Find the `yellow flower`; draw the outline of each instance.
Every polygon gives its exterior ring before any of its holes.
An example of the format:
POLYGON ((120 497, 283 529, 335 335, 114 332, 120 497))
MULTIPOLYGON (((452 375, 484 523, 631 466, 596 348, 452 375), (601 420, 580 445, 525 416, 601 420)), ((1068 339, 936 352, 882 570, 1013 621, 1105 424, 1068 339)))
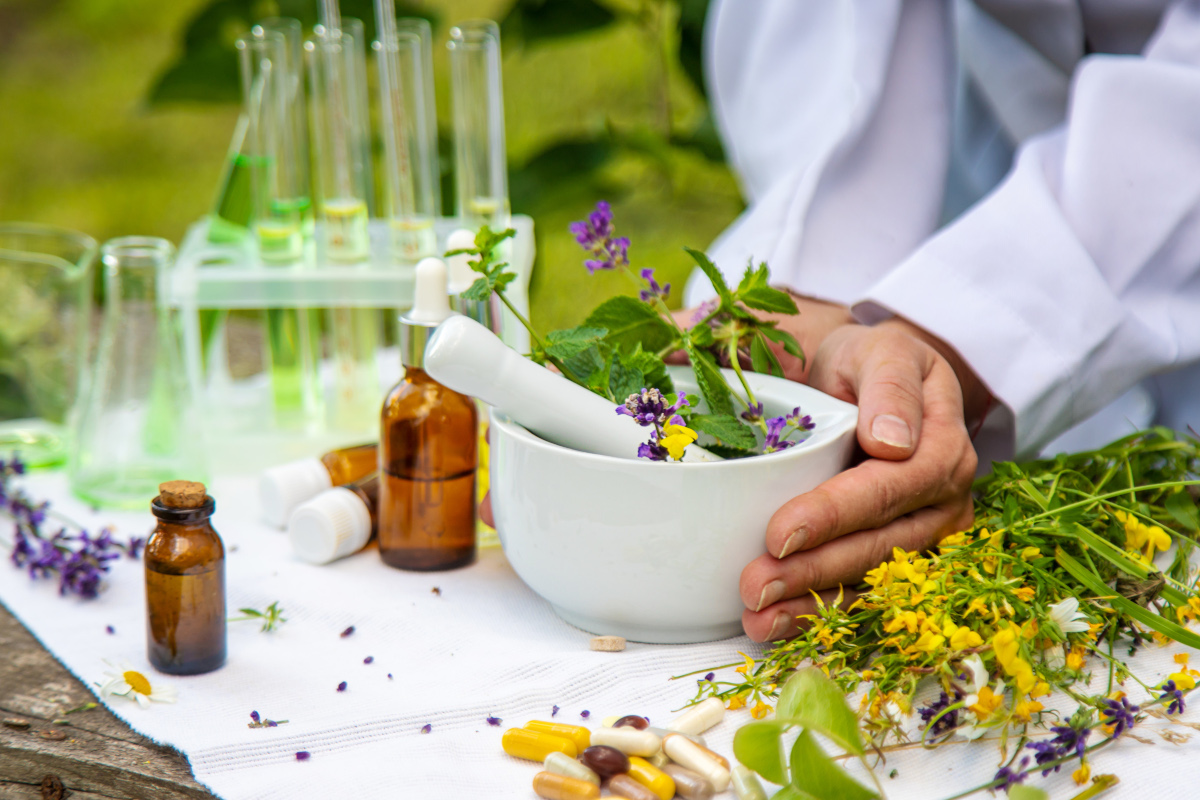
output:
POLYGON ((1072 773, 1072 777, 1077 785, 1082 785, 1088 782, 1090 775, 1090 766, 1086 763, 1081 763, 1080 767, 1072 773))
POLYGON ((745 677, 749 675, 755 664, 755 660, 746 654, 738 650, 740 656, 741 654, 745 660, 745 663, 741 666, 737 667, 735 671, 744 675, 745 677))
POLYGON ((675 424, 668 424, 663 427, 664 435, 660 441, 661 445, 666 448, 671 458, 677 461, 681 461, 685 448, 698 439, 698 434, 686 426, 675 424))
POLYGON ((867 572, 864 579, 866 583, 874 587, 886 586, 891 583, 891 578, 888 563, 884 562, 877 567, 867 572))
POLYGON ((992 642, 997 659, 1007 670, 1009 665, 1017 656, 1019 645, 1014 628, 1007 627, 994 634, 992 642))
POLYGON ((984 686, 978 693, 978 698, 976 703, 968 708, 981 720, 985 719, 991 715, 994 711, 1002 705, 1003 695, 993 693, 992 688, 988 686, 984 686))
POLYGON ((953 622, 948 622, 943 631, 948 637, 951 649, 955 650, 959 650, 981 646, 983 641, 980 635, 966 626, 956 626, 953 622))
POLYGON ((964 613, 964 616, 973 612, 974 612, 982 616, 987 613, 987 607, 985 601, 980 597, 973 597, 970 601, 968 606, 964 613))
POLYGON ((1084 666, 1084 648, 1077 644, 1066 657, 1066 665, 1069 670, 1078 671, 1084 666))
POLYGON ((1179 689, 1188 690, 1195 688, 1196 682, 1192 676, 1186 672, 1183 671, 1170 674, 1167 679, 1174 681, 1176 685, 1179 689))
POLYGON ((1042 711, 1044 707, 1040 702, 1031 699, 1018 701, 1014 707, 1013 716, 1014 720, 1027 723, 1031 721, 1032 714, 1042 711))
POLYGON ((1029 546, 1022 549, 1020 553, 1021 559, 1027 561, 1037 558, 1042 554, 1039 548, 1033 546, 1029 546))
POLYGON ((751 710, 751 714, 754 719, 762 719, 766 717, 771 710, 771 707, 769 706, 760 699, 751 710))
POLYGON ((746 702, 744 697, 740 695, 736 695, 729 700, 727 707, 730 710, 736 710, 744 707, 746 702))
POLYGON ((1021 600, 1025 602, 1028 602, 1032 600, 1036 594, 1036 590, 1032 587, 1024 586, 1015 590, 1014 594, 1021 600))
POLYGON ((1030 619, 1022 628, 1022 636, 1027 640, 1031 640, 1037 635, 1039 628, 1038 623, 1036 619, 1030 619))
POLYGON ((1171 547, 1171 537, 1160 527, 1155 526, 1147 528, 1146 560, 1152 560, 1156 549, 1164 552, 1171 547))
POLYGON ((940 648, 946 641, 945 637, 927 630, 920 636, 916 642, 903 650, 904 653, 912 654, 918 652, 931 653, 940 648))
POLYGON ((869 681, 873 680, 874 676, 874 672, 868 668, 867 670, 863 670, 860 674, 860 678, 865 681, 869 681))

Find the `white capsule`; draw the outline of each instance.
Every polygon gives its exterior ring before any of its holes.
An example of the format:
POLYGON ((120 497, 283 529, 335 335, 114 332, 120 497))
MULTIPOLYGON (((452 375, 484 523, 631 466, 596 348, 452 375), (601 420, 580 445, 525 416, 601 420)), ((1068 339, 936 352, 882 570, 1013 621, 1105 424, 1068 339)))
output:
POLYGON ((738 800, 767 800, 767 794, 755 774, 745 766, 739 764, 734 766, 731 774, 733 787, 738 800))
POLYGON ((674 719, 665 728, 675 732, 689 734, 699 734, 719 723, 723 718, 726 709, 723 701, 711 696, 674 719))
POLYGON ((652 756, 661 748, 661 738, 646 730, 640 730, 630 727, 608 728, 602 727, 591 732, 591 745, 606 745, 614 748, 628 755, 646 757, 652 756))
POLYGON ((687 737, 687 738, 703 747, 707 747, 706 741, 703 736, 696 734, 695 735, 651 726, 645 729, 662 738, 671 733, 678 733, 687 737))
POLYGON ((681 735, 671 734, 662 740, 662 748, 669 758, 681 766, 699 773, 711 783, 715 792, 720 793, 727 789, 731 780, 730 771, 697 745, 681 735))
POLYGON ((548 754, 544 760, 544 767, 546 771, 580 780, 586 781, 599 786, 600 780, 599 775, 584 764, 562 752, 555 751, 548 754))

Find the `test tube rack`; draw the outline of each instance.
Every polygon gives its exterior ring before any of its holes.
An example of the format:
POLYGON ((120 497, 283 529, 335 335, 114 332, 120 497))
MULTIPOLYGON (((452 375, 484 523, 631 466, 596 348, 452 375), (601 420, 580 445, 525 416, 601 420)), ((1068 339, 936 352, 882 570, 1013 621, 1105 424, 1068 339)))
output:
MULTIPOLYGON (((414 286, 413 269, 391 264, 387 254, 388 231, 384 220, 370 222, 371 258, 366 264, 351 266, 329 264, 318 249, 305 265, 290 267, 265 266, 255 258, 250 241, 229 244, 208 242, 208 220, 203 220, 190 227, 180 247, 174 267, 164 276, 163 299, 177 320, 185 372, 193 396, 204 413, 210 459, 214 468, 247 473, 287 459, 305 457, 329 448, 358 443, 373 432, 370 423, 362 430, 339 430, 324 424, 298 432, 273 426, 267 376, 235 381, 229 376, 220 344, 211 347, 206 367, 199 314, 207 310, 306 308, 361 308, 400 311, 411 306, 414 286)), ((518 277, 506 289, 506 296, 522 314, 528 316, 528 288, 534 260, 533 219, 524 215, 513 215, 511 225, 517 234, 506 245, 505 259, 518 277)), ((529 352, 529 333, 505 307, 498 316, 501 339, 520 352, 529 352)), ((401 375, 397 352, 382 351, 378 357, 382 382, 390 387, 401 375)), ((461 224, 453 218, 439 218, 435 223, 439 252, 444 252, 447 236, 461 224)), ((380 385, 380 401, 388 387, 380 385)))

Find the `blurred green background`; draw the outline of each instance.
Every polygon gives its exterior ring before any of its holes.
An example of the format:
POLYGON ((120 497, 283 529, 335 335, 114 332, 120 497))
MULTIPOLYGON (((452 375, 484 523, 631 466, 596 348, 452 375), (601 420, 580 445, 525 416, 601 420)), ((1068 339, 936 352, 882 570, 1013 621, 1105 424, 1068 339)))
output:
MULTIPOLYGON (((599 198, 612 201, 619 231, 632 239, 631 260, 636 267, 653 266, 676 287, 672 300, 676 304, 690 267, 682 245, 704 247, 741 211, 742 201, 713 132, 699 76, 699 41, 707 0, 430 0, 397 4, 400 14, 419 13, 433 21, 439 120, 444 134, 449 131, 449 83, 444 44, 449 27, 457 20, 484 17, 502 21, 505 99, 512 206, 536 219, 539 259, 532 287, 533 323, 542 331, 578 324, 594 304, 616 291, 632 292, 627 280, 612 273, 588 276, 566 224, 585 215, 599 198)), ((278 14, 315 21, 317 0, 3 0, 0 11, 0 219, 53 223, 85 231, 99 240, 126 234, 158 235, 179 242, 188 226, 210 210, 238 112, 238 84, 233 42, 257 18, 278 14)), ((373 33, 369 0, 342 0, 342 15, 362 17, 373 33)))

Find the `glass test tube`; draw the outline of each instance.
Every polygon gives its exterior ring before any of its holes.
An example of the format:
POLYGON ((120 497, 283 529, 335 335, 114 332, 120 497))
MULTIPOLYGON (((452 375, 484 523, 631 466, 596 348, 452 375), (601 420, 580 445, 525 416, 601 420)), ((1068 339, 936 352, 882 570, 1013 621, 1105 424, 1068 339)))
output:
POLYGON ((447 46, 450 52, 455 159, 457 214, 464 228, 475 229, 486 223, 495 230, 504 230, 510 223, 508 192, 499 30, 495 22, 487 20, 461 22, 452 28, 447 46))
POLYGON ((279 203, 292 206, 299 212, 306 246, 310 246, 314 229, 314 217, 311 195, 311 172, 309 155, 308 114, 305 84, 302 25, 298 19, 274 17, 261 20, 252 32, 259 31, 282 34, 285 43, 284 66, 282 73, 285 112, 290 132, 287 141, 291 151, 286 155, 292 165, 289 176, 291 183, 286 188, 287 196, 279 199, 279 203))
MULTIPOLYGON (((236 47, 239 52, 248 126, 246 147, 257 165, 251 174, 252 202, 251 228, 257 257, 262 266, 302 269, 305 261, 305 211, 297 196, 307 199, 300 191, 299 157, 290 102, 295 95, 289 68, 288 42, 283 34, 254 26, 250 38, 238 40, 236 47)), ((319 318, 315 309, 266 308, 266 357, 274 404, 275 420, 281 427, 314 429, 320 424, 323 411, 319 366, 319 318)))
MULTIPOLYGON (((315 150, 319 256, 330 266, 349 268, 368 266, 370 258, 368 224, 370 188, 370 170, 366 155, 369 148, 364 59, 361 43, 361 21, 340 20, 341 28, 314 27, 314 38, 304 45, 311 55, 313 141, 315 150), (360 32, 356 43, 353 30, 360 32)), ((380 341, 380 314, 375 309, 334 308, 329 313, 335 381, 332 415, 334 426, 346 430, 372 430, 376 424, 380 392, 375 353, 380 341)))
POLYGON ((438 213, 435 166, 437 157, 436 123, 431 127, 427 118, 432 100, 432 66, 418 27, 406 26, 405 30, 397 30, 392 0, 375 0, 380 40, 375 43, 380 81, 380 105, 386 163, 382 214, 388 221, 390 255, 397 262, 411 266, 424 257, 436 254, 437 244, 433 224, 438 213), (431 129, 435 132, 432 141, 428 135, 431 129))

